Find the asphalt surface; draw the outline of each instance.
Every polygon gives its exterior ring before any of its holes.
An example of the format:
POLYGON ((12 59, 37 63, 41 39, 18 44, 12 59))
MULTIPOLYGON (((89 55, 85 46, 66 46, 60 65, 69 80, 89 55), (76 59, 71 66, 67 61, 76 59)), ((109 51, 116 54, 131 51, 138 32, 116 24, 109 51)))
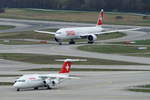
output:
POLYGON ((10 86, 2 86, 0 87, 0 91, 4 91, 0 93, 1 99, 2 100, 25 100, 29 99, 36 100, 47 100, 51 99, 56 100, 60 99, 69 100, 78 100, 76 99, 85 100, 100 100, 98 99, 105 100, 149 100, 150 96, 149 93, 132 92, 125 90, 131 87, 132 86, 140 85, 142 84, 149 83, 149 77, 145 77, 145 76, 149 76, 150 74, 149 72, 77 72, 72 74, 79 75, 80 75, 81 79, 77 80, 70 80, 66 81, 55 89, 49 90, 42 89, 38 90, 26 90, 18 92, 12 87, 10 86))
MULTIPOLYGON (((11 86, 0 86, 0 94, 1 100, 25 100, 29 99, 36 100, 47 100, 51 99, 56 100, 61 99, 70 100, 75 100, 79 99, 84 100, 128 100, 149 100, 150 96, 148 93, 133 92, 126 90, 130 87, 138 85, 149 84, 150 82, 149 78, 150 74, 149 71, 127 71, 123 72, 119 71, 115 72, 114 71, 110 72, 73 72, 70 74, 80 76, 82 78, 78 80, 69 80, 60 85, 58 88, 51 90, 47 90, 43 89, 35 91, 36 90, 27 90, 18 92, 11 86)), ((96 58, 112 60, 123 61, 139 63, 150 64, 150 58, 128 56, 113 54, 91 53, 77 50, 76 47, 80 45, 85 45, 79 42, 77 45, 67 45, 67 44, 60 46, 53 42, 51 44, 39 45, 0 45, 0 53, 31 53, 51 55, 57 55, 78 56, 83 57, 96 58)), ((1 30, 0 33, 5 35, 5 32, 9 32, 28 31, 37 29, 54 28, 68 27, 85 26, 93 26, 94 24, 73 23, 65 22, 54 22, 42 21, 26 20, 4 19, 0 18, 0 25, 15 25, 17 28, 6 30, 1 30)), ((20 75, 30 73, 51 73, 49 72, 23 72, 17 70, 32 68, 40 68, 55 67, 59 68, 61 65, 42 65, 26 63, 11 61, 0 59, 0 72, 3 76, 7 74, 20 75)), ((138 31, 126 32, 127 36, 122 38, 107 40, 98 41, 96 44, 102 43, 104 42, 133 40, 146 39, 150 39, 150 32, 149 34, 150 28, 148 27, 143 27, 138 31)), ((74 65, 71 67, 80 68, 92 68, 125 69, 133 69, 150 70, 149 65, 115 65, 110 66, 104 65, 74 65)), ((103 25, 105 29, 119 29, 134 28, 134 26, 107 25, 103 25)), ((0 81, 7 82, 14 82, 17 77, 0 77, 0 81)))
POLYGON ((60 46, 56 44, 47 44, 45 45, 0 45, 0 53, 29 53, 38 54, 55 55, 60 55, 69 56, 82 57, 95 58, 111 60, 123 61, 130 62, 145 64, 150 64, 150 58, 140 57, 128 56, 116 54, 109 54, 97 53, 81 51, 75 48, 80 45, 64 45, 60 46))

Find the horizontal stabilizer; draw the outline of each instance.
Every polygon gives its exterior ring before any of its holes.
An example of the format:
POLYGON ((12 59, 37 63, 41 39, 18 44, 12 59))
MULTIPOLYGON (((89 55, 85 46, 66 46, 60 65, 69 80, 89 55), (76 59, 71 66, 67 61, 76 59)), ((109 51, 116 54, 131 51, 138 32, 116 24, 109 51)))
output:
POLYGON ((56 59, 56 61, 59 61, 70 62, 83 61, 87 61, 87 59, 56 59))

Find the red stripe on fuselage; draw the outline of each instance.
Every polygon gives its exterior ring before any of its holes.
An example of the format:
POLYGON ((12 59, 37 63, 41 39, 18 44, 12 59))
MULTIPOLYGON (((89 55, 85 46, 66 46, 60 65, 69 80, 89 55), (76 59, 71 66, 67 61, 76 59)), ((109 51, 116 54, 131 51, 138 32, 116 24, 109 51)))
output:
POLYGON ((29 80, 36 80, 36 78, 34 77, 30 77, 29 80))

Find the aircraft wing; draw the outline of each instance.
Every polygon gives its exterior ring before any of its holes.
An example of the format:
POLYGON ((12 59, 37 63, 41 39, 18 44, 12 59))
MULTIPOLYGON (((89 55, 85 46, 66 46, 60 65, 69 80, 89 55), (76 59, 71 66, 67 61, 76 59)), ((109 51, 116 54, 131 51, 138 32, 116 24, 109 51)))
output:
POLYGON ((55 32, 51 32, 45 31, 34 30, 35 32, 42 33, 50 34, 55 35, 56 33, 55 32))
POLYGON ((132 31, 137 30, 142 28, 131 28, 133 29, 128 29, 116 30, 104 31, 98 32, 96 33, 92 33, 82 34, 81 37, 84 37, 92 34, 97 35, 108 33, 119 32, 132 31))
MULTIPOLYGON (((67 79, 81 79, 78 77, 56 77, 56 78, 67 79)), ((50 78, 54 78, 55 77, 48 77, 50 78)))
POLYGON ((55 78, 68 79, 81 79, 78 77, 73 77, 67 76, 63 76, 51 77, 50 76, 47 78, 55 78))
POLYGON ((51 78, 49 79, 53 78, 52 79, 58 78, 65 79, 81 79, 78 77, 67 76, 69 75, 65 76, 67 75, 61 75, 57 74, 59 75, 43 75, 39 76, 39 78, 44 79, 51 78))
POLYGON ((99 33, 97 33, 97 35, 100 34, 110 33, 117 32, 123 32, 128 31, 132 31, 137 30, 142 28, 134 28, 132 29, 128 29, 116 30, 107 31, 103 31, 99 33))

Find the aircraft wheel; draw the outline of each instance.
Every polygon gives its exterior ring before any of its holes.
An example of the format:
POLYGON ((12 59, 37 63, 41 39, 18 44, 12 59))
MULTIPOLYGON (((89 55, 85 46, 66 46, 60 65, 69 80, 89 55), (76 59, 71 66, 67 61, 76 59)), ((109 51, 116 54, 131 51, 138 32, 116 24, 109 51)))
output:
POLYGON ((60 45, 62 45, 61 41, 59 44, 60 45))
POLYGON ((75 44, 75 42, 76 41, 72 40, 68 43, 71 44, 75 44))
POLYGON ((92 41, 88 41, 88 44, 93 44, 95 42, 92 41))
POLYGON ((38 90, 38 87, 35 87, 34 90, 38 90))
POLYGON ((18 91, 20 91, 19 87, 17 90, 18 91))
POLYGON ((49 86, 47 86, 47 89, 53 89, 49 86))

